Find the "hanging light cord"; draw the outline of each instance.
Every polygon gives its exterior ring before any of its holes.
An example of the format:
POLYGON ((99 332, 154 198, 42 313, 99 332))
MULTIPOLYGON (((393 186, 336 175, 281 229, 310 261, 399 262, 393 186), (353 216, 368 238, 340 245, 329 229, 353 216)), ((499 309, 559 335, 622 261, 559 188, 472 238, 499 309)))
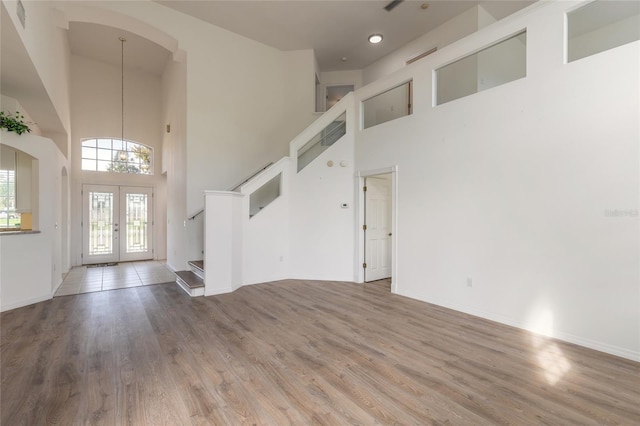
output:
POLYGON ((124 141, 124 44, 127 40, 123 37, 118 37, 121 42, 121 140, 124 141))

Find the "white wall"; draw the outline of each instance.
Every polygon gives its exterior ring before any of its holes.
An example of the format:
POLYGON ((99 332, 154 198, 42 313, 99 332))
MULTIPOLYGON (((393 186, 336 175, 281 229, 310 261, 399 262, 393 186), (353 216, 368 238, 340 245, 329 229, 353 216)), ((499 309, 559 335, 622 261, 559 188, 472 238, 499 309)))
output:
POLYGON ((51 298, 62 280, 61 274, 63 266, 61 263, 63 246, 61 232, 63 189, 62 170, 69 165, 52 140, 29 134, 18 135, 12 132, 1 131, 2 144, 21 150, 39 160, 38 183, 39 190, 37 203, 43 211, 39 214, 38 227, 40 233, 33 234, 5 235, 0 236, 0 310, 5 311, 51 298))
POLYGON ((42 131, 26 109, 15 99, 4 95, 0 95, 0 104, 2 111, 14 113, 17 112, 24 116, 23 122, 28 125, 30 130, 30 134, 40 136, 42 136, 42 131))
MULTIPOLYGON (((168 193, 186 192, 184 212, 174 209, 175 217, 169 211, 167 233, 178 238, 176 245, 169 248, 168 258, 176 257, 171 266, 182 269, 192 250, 182 246, 186 215, 197 212, 204 204, 203 191, 209 189, 227 189, 270 161, 275 161, 286 154, 289 140, 314 119, 314 58, 312 50, 297 52, 282 52, 150 1, 130 2, 95 1, 88 4, 65 2, 61 7, 70 20, 96 22, 126 29, 169 47, 174 43, 174 54, 180 49, 187 57, 185 95, 185 176, 174 181, 177 187, 170 181, 167 189, 168 193)), ((178 202, 170 198, 169 203, 178 202)))
MULTIPOLYGON (((163 132, 163 167, 166 173, 166 190, 167 200, 166 219, 167 263, 173 270, 184 270, 188 260, 196 260, 200 258, 187 258, 187 244, 185 223, 188 214, 195 213, 186 211, 186 72, 186 55, 182 54, 178 59, 170 61, 165 70, 162 81, 162 93, 163 123, 170 125, 170 133, 163 132)), ((199 226, 197 230, 203 230, 199 226)), ((193 223, 188 224, 192 227, 193 223)))
POLYGON ((243 194, 241 215, 242 231, 242 284, 244 285, 279 280, 289 278, 288 271, 290 263, 289 229, 290 215, 290 179, 291 173, 289 157, 285 157, 254 180, 240 188, 243 194), (256 214, 250 218, 250 203, 251 195, 262 188, 278 175, 281 175, 280 186, 280 195, 256 214))
POLYGON ((353 136, 356 126, 353 94, 349 94, 341 100, 335 108, 321 117, 291 142, 290 157, 285 157, 241 187, 240 192, 210 191, 206 192, 205 253, 205 295, 225 293, 246 285, 290 278, 347 281, 354 281, 354 228, 355 218, 353 152, 353 136), (345 111, 347 105, 347 134, 332 145, 300 172, 296 173, 297 150, 345 111), (278 175, 282 175, 280 196, 251 218, 251 196, 278 175))
POLYGON ((364 84, 368 84, 405 67, 407 61, 435 47, 440 49, 478 30, 478 7, 476 6, 455 17, 422 36, 412 41, 406 45, 368 66, 363 71, 363 80, 364 84))
POLYGON ((354 281, 354 225, 355 221, 354 190, 354 165, 353 136, 358 122, 353 105, 353 94, 348 94, 332 109, 333 113, 325 113, 312 127, 307 129, 293 141, 290 157, 293 161, 290 189, 290 215, 289 226, 290 244, 289 277, 300 279, 339 280, 354 281), (343 112, 346 105, 351 105, 347 110, 347 123, 346 134, 297 174, 295 161, 297 149, 302 146, 323 128, 343 112), (348 207, 342 208, 341 203, 346 203, 348 207), (333 166, 327 166, 329 161, 333 161, 333 166))
MULTIPOLYGON (((275 161, 286 154, 290 139, 314 119, 314 56, 311 50, 299 52, 282 52, 151 2, 103 2, 101 7, 127 15, 164 31, 178 41, 188 58, 186 94, 186 214, 198 211, 203 205, 203 191, 209 189, 228 189, 270 161, 275 161)), ((176 234, 181 231, 170 229, 181 225, 174 217, 167 232, 176 234)))
POLYGON ((346 70, 344 71, 335 71, 321 72, 319 75, 320 83, 317 87, 317 92, 318 100, 317 111, 323 111, 326 101, 325 99, 327 86, 354 85, 354 91, 363 86, 363 75, 362 70, 346 70))
MULTIPOLYGON (((125 138, 154 148, 154 175, 139 175, 123 173, 108 173, 81 170, 81 144, 83 139, 100 137, 121 138, 121 67, 74 55, 71 60, 72 68, 71 98, 72 102, 72 162, 71 225, 72 257, 74 265, 81 265, 82 239, 80 223, 82 218, 82 204, 81 192, 83 184, 104 185, 139 186, 153 187, 155 192, 165 189, 164 178, 161 173, 162 165, 162 134, 164 127, 161 108, 162 102, 162 86, 160 77, 138 70, 125 70, 125 110, 124 133, 125 138)), ((165 196, 154 197, 153 216, 155 225, 153 232, 154 247, 166 247, 164 224, 165 196)))
POLYGON ((289 143, 297 134, 314 121, 316 117, 313 113, 315 109, 315 57, 312 49, 281 52, 284 60, 280 78, 284 82, 282 91, 284 95, 283 114, 275 124, 275 131, 273 135, 268 134, 268 139, 275 141, 274 146, 267 147, 267 156, 273 158, 274 162, 283 156, 288 154, 289 143))
MULTIPOLYGON (((62 127, 56 133, 48 134, 45 128, 45 136, 54 139, 60 151, 68 158, 69 145, 70 119, 69 81, 69 60, 70 54, 65 30, 59 26, 59 20, 53 1, 23 1, 26 17, 26 24, 24 29, 17 18, 17 1, 3 0, 3 3, 30 58, 46 91, 48 97, 47 102, 51 102, 57 115, 53 120, 48 117, 46 121, 59 123, 62 127)), ((25 99, 19 99, 28 109, 30 102, 34 112, 39 109, 42 100, 38 100, 25 93, 25 99)), ((38 117, 34 115, 36 119, 40 118, 45 122, 45 117, 38 117)))
POLYGON ((640 80, 638 41, 564 66, 564 8, 572 5, 555 1, 504 20, 442 50, 384 80, 363 88, 356 98, 361 99, 414 75, 414 115, 366 130, 356 135, 356 171, 398 166, 397 223, 398 277, 397 290, 400 294, 527 329, 640 361, 639 237, 640 229, 637 213, 639 202, 640 80), (432 70, 471 51, 527 27, 527 77, 436 107, 432 107, 432 70), (616 78, 601 79, 615 69, 616 78), (472 278, 472 287, 467 286, 467 278, 472 278), (628 212, 615 216, 614 211, 628 212))
POLYGON ((406 66, 406 62, 434 48, 441 49, 473 33, 530 5, 533 1, 524 0, 517 2, 502 2, 490 1, 484 2, 447 21, 433 30, 419 37, 363 69, 364 84, 368 84, 401 69, 406 66))
POLYGON ((204 259, 205 273, 205 296, 228 293, 242 286, 243 248, 243 195, 237 192, 223 191, 205 191, 205 255, 204 259))

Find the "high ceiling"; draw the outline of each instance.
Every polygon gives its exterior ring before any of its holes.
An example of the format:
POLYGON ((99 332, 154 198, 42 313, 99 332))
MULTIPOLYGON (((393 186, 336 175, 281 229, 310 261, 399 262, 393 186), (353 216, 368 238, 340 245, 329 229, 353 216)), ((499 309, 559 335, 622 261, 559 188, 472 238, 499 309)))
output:
MULTIPOLYGON (((486 10, 498 19, 508 15, 532 3, 532 0, 491 0, 487 1, 445 0, 422 1, 406 0, 389 12, 384 9, 389 0, 153 0, 165 6, 281 50, 314 49, 321 71, 361 69, 367 66, 416 38, 434 29, 448 20, 481 3, 486 10), (385 35, 382 43, 375 45, 368 43, 367 37, 375 32, 385 35)), ((161 75, 171 52, 150 41, 128 32, 103 25, 71 22, 68 34, 72 53, 112 64, 120 64, 120 46, 119 37, 125 37, 125 63, 127 67, 161 75)))
POLYGON ((406 0, 389 12, 383 9, 391 0, 247 0, 213 0, 154 0, 163 5, 281 50, 314 49, 321 71, 327 71, 363 68, 418 37, 432 30, 443 23, 480 3, 487 4, 490 13, 501 18, 533 2, 525 0, 492 0, 487 2, 455 0, 406 0), (367 37, 376 32, 384 35, 384 41, 377 45, 368 44, 367 37), (421 8, 422 4, 429 4, 426 9, 421 8))
POLYGON ((124 47, 124 54, 125 66, 129 69, 135 69, 157 75, 161 75, 171 54, 168 50, 149 40, 124 30, 108 26, 79 22, 70 22, 68 36, 71 53, 111 64, 121 65, 122 47, 124 47), (125 46, 121 46, 120 37, 126 38, 125 46))

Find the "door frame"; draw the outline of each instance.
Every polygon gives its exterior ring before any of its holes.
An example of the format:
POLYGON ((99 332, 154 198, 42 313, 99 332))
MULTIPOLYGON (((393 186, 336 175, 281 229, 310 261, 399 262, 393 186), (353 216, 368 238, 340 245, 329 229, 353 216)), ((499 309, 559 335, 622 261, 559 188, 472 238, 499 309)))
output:
POLYGON ((83 184, 81 194, 82 206, 81 215, 82 219, 81 226, 81 239, 82 243, 81 248, 81 264, 86 265, 111 262, 119 262, 120 238, 120 234, 113 234, 117 231, 112 231, 112 236, 111 240, 112 246, 112 253, 101 255, 95 255, 90 261, 88 253, 90 235, 88 230, 90 225, 88 220, 90 208, 88 205, 89 196, 88 194, 95 190, 96 191, 112 193, 113 197, 112 203, 113 215, 112 221, 119 225, 120 215, 120 194, 118 185, 103 185, 83 184), (113 253, 117 251, 117 255, 113 253))
POLYGON ((118 262, 124 262, 140 260, 148 260, 155 259, 155 240, 154 236, 155 230, 155 186, 151 185, 138 185, 114 184, 98 183, 100 184, 82 183, 81 186, 80 198, 81 206, 80 216, 82 223, 80 227, 80 238, 81 244, 79 254, 79 265, 89 265, 99 263, 104 263, 113 261, 118 262), (87 235, 85 233, 87 219, 86 190, 99 187, 116 189, 114 199, 114 203, 117 207, 116 217, 115 219, 118 223, 119 230, 116 247, 118 252, 117 259, 113 260, 107 259, 94 259, 95 262, 89 261, 84 255, 88 249, 87 235), (138 258, 123 258, 122 253, 126 240, 122 241, 126 234, 124 230, 126 225, 120 226, 125 216, 124 206, 122 202, 124 193, 122 189, 135 189, 140 188, 143 192, 148 192, 149 198, 149 228, 148 232, 149 248, 150 258, 145 255, 138 258))
POLYGON ((356 235, 355 272, 355 281, 358 283, 364 283, 364 271, 363 264, 365 261, 365 233, 363 229, 365 222, 365 195, 363 190, 365 178, 385 174, 391 174, 391 228, 392 232, 391 249, 391 293, 398 293, 398 284, 397 265, 398 261, 397 250, 397 243, 399 236, 397 230, 397 197, 398 165, 384 168, 359 171, 355 172, 356 210, 356 235))
POLYGON ((130 254, 126 253, 127 239, 127 224, 120 226, 120 241, 119 254, 120 262, 147 260, 153 259, 155 255, 154 236, 154 198, 155 191, 153 187, 146 186, 119 185, 120 209, 120 223, 126 222, 126 206, 125 195, 128 193, 127 190, 131 190, 130 192, 139 194, 144 192, 148 197, 148 228, 147 232, 148 248, 147 252, 136 253, 130 254))

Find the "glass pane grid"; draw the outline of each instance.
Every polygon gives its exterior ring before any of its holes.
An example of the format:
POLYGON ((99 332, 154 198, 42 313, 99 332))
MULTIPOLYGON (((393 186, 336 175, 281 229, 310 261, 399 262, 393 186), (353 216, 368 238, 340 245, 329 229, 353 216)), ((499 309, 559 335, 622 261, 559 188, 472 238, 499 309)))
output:
POLYGON ((15 170, 0 170, 0 228, 12 228, 20 226, 20 214, 16 212, 15 178, 15 170))
POLYGON ((148 251, 148 241, 147 236, 148 220, 147 222, 148 212, 148 198, 147 194, 143 194, 127 193, 125 199, 126 206, 125 210, 126 222, 126 245, 125 249, 126 253, 143 253, 148 251))
POLYGON ((109 192, 90 192, 89 197, 90 208, 89 211, 89 255, 93 256, 98 255, 107 255, 113 253, 113 194, 109 192))
POLYGON ((141 144, 129 141, 117 139, 91 139, 83 141, 81 150, 82 166, 82 170, 108 172, 142 174, 148 175, 153 174, 153 149, 141 144))

